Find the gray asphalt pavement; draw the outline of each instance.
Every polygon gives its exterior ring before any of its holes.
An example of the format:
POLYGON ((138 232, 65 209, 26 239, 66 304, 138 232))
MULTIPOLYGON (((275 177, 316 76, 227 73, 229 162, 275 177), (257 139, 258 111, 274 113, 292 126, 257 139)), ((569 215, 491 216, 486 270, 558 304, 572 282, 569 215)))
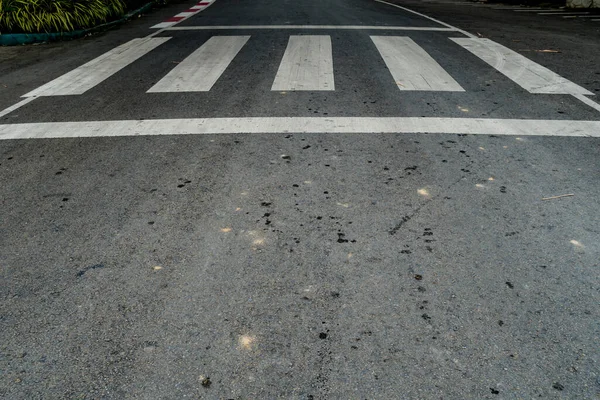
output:
MULTIPOLYGON (((491 39, 593 93, 600 93, 600 24, 466 6, 458 2, 395 1, 425 16, 369 0, 253 1, 221 0, 167 30, 149 29, 194 5, 177 2, 112 31, 78 41, 0 49, 0 111, 24 99, 20 97, 129 41, 151 35, 172 38, 81 94, 38 96, 0 119, 0 397, 7 399, 570 399, 600 399, 600 132, 594 132, 600 111, 569 94, 533 93, 519 84, 528 70, 512 78, 449 39, 468 37, 491 39), (271 90, 291 35, 330 37, 335 90, 271 90), (148 93, 151 88, 214 36, 251 36, 208 91, 148 93), (395 79, 370 35, 408 37, 429 55, 465 91, 409 90, 395 79), (150 135, 107 137, 112 133, 87 121, 120 123, 172 119, 174 128, 150 135), (267 131, 274 118, 314 127, 316 119, 337 121, 348 116, 365 125, 365 133, 287 129, 267 131), (48 131, 51 138, 4 139, 21 125, 48 131), (569 131, 549 136, 554 122, 590 123, 582 135, 569 131), (404 27, 400 30, 273 27, 282 25, 404 27), (417 126, 406 134, 387 131, 387 117, 417 126), (455 134, 471 120, 483 121, 483 131, 455 134), (438 117, 448 118, 448 130, 423 128, 438 117), (188 134, 207 123, 219 127, 219 134, 188 134), (243 133, 245 120, 265 127, 265 133, 243 133), (520 121, 536 131, 515 135, 520 121)), ((425 57, 422 74, 437 79, 425 57)))

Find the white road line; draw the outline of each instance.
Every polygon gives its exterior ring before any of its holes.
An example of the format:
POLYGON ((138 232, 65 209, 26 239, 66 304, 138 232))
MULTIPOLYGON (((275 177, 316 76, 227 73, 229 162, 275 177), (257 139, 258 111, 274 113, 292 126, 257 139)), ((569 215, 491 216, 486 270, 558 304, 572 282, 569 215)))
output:
POLYGON ((331 38, 327 35, 291 35, 273 84, 271 90, 276 91, 302 91, 309 90, 330 91, 335 90, 334 83, 331 38))
POLYGON ((162 22, 160 23, 155 25, 150 28, 153 29, 159 29, 164 30, 171 27, 177 23, 175 22, 162 22))
POLYGON ((591 21, 597 22, 600 21, 600 19, 592 19, 591 21))
POLYGON ((196 92, 209 91, 251 36, 213 36, 205 43, 181 62, 162 79, 147 91, 150 93, 163 92, 196 92))
POLYGON ((538 10, 552 10, 549 8, 536 8, 518 7, 498 7, 492 9, 503 9, 513 11, 519 11, 538 10))
POLYGON ((21 101, 1 111, 0 112, 0 118, 4 116, 34 100, 36 98, 34 97, 27 97, 21 101))
POLYGON ((583 15, 581 16, 576 16, 579 18, 595 18, 599 15, 583 15))
POLYGON ((535 13, 542 11, 547 11, 551 9, 544 9, 540 8, 538 9, 531 9, 515 10, 512 11, 516 12, 537 12, 535 13))
POLYGON ((412 10, 405 7, 401 6, 381 0, 374 0, 377 2, 401 9, 407 12, 420 16, 429 20, 435 22, 448 28, 450 28, 467 36, 470 38, 476 38, 476 36, 468 32, 433 18, 421 13, 412 10))
POLYGON ((593 95, 593 93, 517 53, 495 42, 488 39, 454 38, 449 38, 484 61, 506 76, 514 82, 531 93, 558 94, 578 94, 593 95))
POLYGON ((593 108, 598 111, 600 111, 600 104, 597 103, 581 94, 574 94, 573 96, 587 105, 593 108))
POLYGON ((543 13, 538 13, 538 15, 582 15, 589 14, 589 12, 547 12, 543 13))
POLYGON ((458 31, 454 28, 429 27, 395 26, 375 26, 353 25, 252 25, 222 26, 184 26, 170 27, 166 29, 170 31, 193 30, 267 30, 271 29, 276 30, 290 29, 307 30, 307 29, 314 30, 384 30, 395 30, 418 31, 448 31, 446 32, 458 31))
POLYGON ((135 120, 110 121, 68 122, 12 124, 0 125, 0 140, 14 139, 135 136, 221 134, 246 133, 389 133, 438 133, 461 134, 540 136, 600 137, 600 121, 562 120, 491 119, 471 118, 380 118, 376 117, 362 118, 329 118, 226 118, 135 120))
POLYGON ((23 97, 55 96, 62 95, 77 95, 82 94, 107 79, 114 74, 160 45, 168 41, 171 37, 134 39, 105 53, 99 57, 24 95, 23 97))
POLYGON ((441 91, 465 91, 462 87, 422 48, 410 38, 406 37, 384 36, 370 36, 381 55, 400 90, 441 91))

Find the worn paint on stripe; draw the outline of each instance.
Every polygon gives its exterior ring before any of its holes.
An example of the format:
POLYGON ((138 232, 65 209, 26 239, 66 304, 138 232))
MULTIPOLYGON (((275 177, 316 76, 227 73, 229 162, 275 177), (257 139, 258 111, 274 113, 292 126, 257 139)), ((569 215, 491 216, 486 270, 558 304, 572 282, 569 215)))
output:
POLYGON ((383 36, 370 36, 373 41, 400 90, 433 91, 465 91, 431 56, 409 37, 383 36))
POLYGON ((289 41, 272 86, 272 91, 304 91, 308 90, 321 91, 330 91, 335 90, 334 84, 332 50, 331 39, 329 35, 305 35, 301 36, 293 35, 289 37, 289 41))
POLYGON ((209 91, 251 36, 213 36, 205 43, 180 63, 155 85, 147 92, 194 92, 209 91))
POLYGON ((556 94, 577 94, 594 95, 590 91, 566 79, 544 67, 509 49, 489 39, 469 38, 450 38, 455 42, 487 63, 506 76, 514 82, 531 93, 556 94))
POLYGON ((545 136, 600 137, 600 121, 503 119, 457 118, 377 118, 346 117, 336 118, 225 118, 140 120, 69 122, 10 124, 0 125, 0 139, 62 138, 83 137, 104 137, 158 135, 215 134, 249 133, 273 133, 277 134, 292 133, 440 133, 498 135, 545 136))
POLYGON ((82 94, 100 83, 157 47, 170 39, 170 37, 159 37, 155 38, 134 39, 124 44, 113 49, 99 57, 28 93, 22 97, 52 96, 65 95, 77 95, 82 94))

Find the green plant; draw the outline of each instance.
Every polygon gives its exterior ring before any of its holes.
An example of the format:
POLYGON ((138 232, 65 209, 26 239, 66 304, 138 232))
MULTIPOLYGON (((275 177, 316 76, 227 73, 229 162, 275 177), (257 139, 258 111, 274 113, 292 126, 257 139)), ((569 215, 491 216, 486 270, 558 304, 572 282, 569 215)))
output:
POLYGON ((89 28, 104 22, 113 17, 118 17, 124 14, 125 6, 122 0, 0 0, 0 31, 33 33, 38 32, 65 32, 80 29, 89 28))

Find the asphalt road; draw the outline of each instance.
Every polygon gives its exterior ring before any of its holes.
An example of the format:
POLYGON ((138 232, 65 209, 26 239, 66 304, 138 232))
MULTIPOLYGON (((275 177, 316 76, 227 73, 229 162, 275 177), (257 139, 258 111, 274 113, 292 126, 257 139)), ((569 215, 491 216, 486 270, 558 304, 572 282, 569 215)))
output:
POLYGON ((8 399, 512 399, 545 398, 594 399, 600 397, 600 107, 593 93, 600 93, 600 23, 442 2, 397 1, 404 9, 368 0, 252 1, 220 0, 163 29, 151 28, 194 5, 179 1, 110 32, 76 41, 0 49, 0 110, 23 103, 0 118, 0 397, 8 399), (470 44, 495 46, 491 63, 469 50, 470 44), (122 61, 150 43, 153 47, 134 59, 122 61))

